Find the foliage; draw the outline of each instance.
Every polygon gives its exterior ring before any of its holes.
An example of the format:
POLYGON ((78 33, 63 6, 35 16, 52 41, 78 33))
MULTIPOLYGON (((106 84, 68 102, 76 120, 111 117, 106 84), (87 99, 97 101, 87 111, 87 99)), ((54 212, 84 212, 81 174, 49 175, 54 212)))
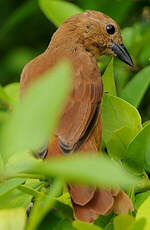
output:
POLYGON ((0 61, 1 65, 0 108, 0 229, 7 230, 20 230, 24 229, 31 230, 37 229, 72 230, 76 229, 81 230, 87 229, 92 230, 148 230, 150 226, 150 198, 149 194, 150 186, 150 131, 149 98, 150 68, 149 64, 150 52, 149 42, 150 38, 149 28, 150 24, 150 1, 139 3, 131 0, 123 1, 90 0, 84 1, 78 0, 74 1, 56 0, 39 0, 39 4, 36 0, 24 1, 22 5, 16 1, 10 3, 6 0, 4 4, 9 5, 9 10, 2 12, 2 28, 0 38, 0 46, 2 57, 0 61), (39 81, 30 88, 27 95, 20 104, 19 95, 19 85, 18 81, 20 73, 24 65, 46 47, 50 34, 68 17, 87 9, 92 9, 102 11, 115 19, 121 26, 124 42, 134 61, 135 65, 133 69, 117 60, 111 60, 107 57, 100 57, 98 64, 103 75, 104 93, 102 104, 103 136, 103 156, 99 157, 95 154, 89 154, 78 156, 74 155, 51 160, 44 162, 33 156, 37 149, 51 141, 51 135, 56 129, 59 118, 64 107, 72 85, 71 77, 72 73, 72 67, 68 61, 61 63, 50 72, 46 73, 39 81), (74 220, 70 198, 65 188, 66 182, 75 182, 100 187, 121 186, 129 195, 133 201, 135 208, 135 212, 125 215, 116 216, 113 212, 106 216, 100 216, 93 225, 74 220), (27 219, 26 211, 31 202, 34 204, 27 219))

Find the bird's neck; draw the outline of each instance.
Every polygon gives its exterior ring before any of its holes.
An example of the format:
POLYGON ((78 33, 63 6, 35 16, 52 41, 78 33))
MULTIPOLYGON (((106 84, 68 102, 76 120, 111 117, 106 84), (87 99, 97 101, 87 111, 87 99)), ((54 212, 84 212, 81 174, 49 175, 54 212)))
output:
POLYGON ((51 50, 57 49, 64 50, 65 52, 68 50, 76 50, 80 52, 86 52, 88 56, 89 55, 92 56, 97 59, 99 55, 100 56, 101 56, 100 49, 96 44, 92 43, 90 39, 86 39, 82 36, 79 34, 83 34, 79 31, 73 27, 70 29, 64 27, 60 27, 53 35, 49 45, 47 51, 51 52, 51 50))

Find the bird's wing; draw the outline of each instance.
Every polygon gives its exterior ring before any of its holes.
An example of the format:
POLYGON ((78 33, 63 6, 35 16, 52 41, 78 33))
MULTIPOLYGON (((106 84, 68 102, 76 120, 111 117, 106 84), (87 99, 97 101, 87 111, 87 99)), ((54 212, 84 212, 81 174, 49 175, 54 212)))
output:
MULTIPOLYGON (((95 60, 81 52, 77 54, 70 53, 66 54, 67 50, 64 56, 71 60, 75 71, 73 92, 71 97, 64 111, 64 113, 61 119, 57 134, 59 140, 59 144, 63 152, 75 151, 81 144, 89 134, 96 122, 99 110, 99 104, 101 100, 103 90, 99 72, 95 60)), ((46 53, 39 56, 32 61, 25 67, 21 77, 21 94, 23 93, 25 88, 43 73, 50 69, 62 58, 60 54, 63 52, 56 52, 53 50, 50 56, 46 53)))
POLYGON ((93 128, 97 120, 98 115, 99 111, 99 105, 101 100, 103 88, 102 90, 102 83, 100 78, 99 75, 96 79, 86 80, 80 80, 78 79, 76 80, 74 90, 72 96, 67 105, 64 113, 60 122, 60 124, 57 135, 58 135, 59 140, 59 144, 63 152, 69 152, 77 150, 83 142, 86 139, 90 132, 93 128))

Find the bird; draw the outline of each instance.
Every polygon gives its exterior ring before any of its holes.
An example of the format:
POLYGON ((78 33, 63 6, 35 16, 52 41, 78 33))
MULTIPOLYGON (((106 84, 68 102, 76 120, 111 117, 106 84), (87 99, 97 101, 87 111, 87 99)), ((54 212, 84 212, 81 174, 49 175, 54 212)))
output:
MULTIPOLYGON (((96 152, 101 153, 102 126, 101 107, 101 102, 103 94, 103 85, 101 75, 97 63, 98 56, 109 55, 117 57, 130 66, 133 67, 133 62, 128 52, 123 43, 119 26, 113 19, 101 12, 91 10, 87 10, 83 13, 74 15, 63 22, 53 35, 47 49, 41 54, 29 62, 24 68, 21 75, 20 86, 20 92, 21 98, 25 93, 27 88, 32 84, 45 72, 53 68, 58 63, 65 58, 69 59, 73 67, 73 88, 67 103, 60 119, 58 127, 47 147, 43 150, 44 154, 43 158, 47 159, 51 157, 73 154, 79 154, 82 152, 96 152)), ((134 210, 132 202, 126 193, 120 189, 99 189, 94 187, 72 184, 68 184, 68 190, 71 197, 74 214, 75 219, 91 223, 95 221, 99 215, 106 215, 113 210, 116 214, 123 213, 127 213, 134 210)), ((60 87, 58 81, 58 87, 60 87)))

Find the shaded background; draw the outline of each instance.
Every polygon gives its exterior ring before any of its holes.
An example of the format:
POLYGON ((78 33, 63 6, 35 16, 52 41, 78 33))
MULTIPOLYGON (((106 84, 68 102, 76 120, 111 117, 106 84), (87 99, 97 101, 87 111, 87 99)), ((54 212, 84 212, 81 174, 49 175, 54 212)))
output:
MULTIPOLYGON (((22 68, 26 63, 46 49, 52 35, 56 29, 56 26, 49 20, 46 17, 41 10, 37 0, 26 0, 22 1, 14 0, 6 0, 0 2, 0 78, 0 85, 6 85, 12 82, 19 81, 22 68)), ((104 12, 117 21, 121 28, 125 44, 130 52, 135 64, 135 68, 133 70, 120 62, 115 60, 115 77, 118 91, 118 95, 120 95, 122 90, 133 76, 142 69, 149 64, 150 50, 150 1, 137 0, 75 0, 71 2, 83 9, 92 9, 104 12)), ((150 105, 149 101, 150 95, 150 90, 148 89, 140 105, 139 109, 144 120, 150 119, 150 105)), ((106 56, 101 64, 101 72, 103 72, 109 59, 106 56)), ((58 9, 57 13, 62 9, 58 9)))

